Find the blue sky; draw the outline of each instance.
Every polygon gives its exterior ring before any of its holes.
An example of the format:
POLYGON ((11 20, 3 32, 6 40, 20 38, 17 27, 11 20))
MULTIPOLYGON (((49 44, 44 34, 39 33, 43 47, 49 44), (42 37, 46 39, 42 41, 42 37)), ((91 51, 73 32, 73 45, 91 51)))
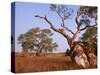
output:
MULTIPOLYGON (((38 15, 37 14, 42 16, 47 15, 48 19, 55 25, 55 27, 59 28, 60 26, 60 21, 59 16, 55 13, 51 11, 50 12, 49 5, 49 4, 36 3, 24 2, 16 2, 15 11, 16 12, 15 15, 15 47, 16 51, 20 51, 21 49, 20 43, 19 45, 17 39, 18 38, 20 34, 27 32, 28 30, 32 28, 39 27, 42 29, 46 28, 50 29, 50 26, 45 21, 34 17, 34 15, 38 15)), ((57 42, 58 46, 59 45, 57 53, 58 52, 65 52, 68 47, 66 39, 60 34, 56 32, 52 31, 54 34, 52 37, 55 42, 57 42)), ((67 20, 66 19, 66 23, 67 27, 71 28, 73 31, 76 31, 75 27, 76 29, 75 17, 77 10, 79 7, 80 6, 69 5, 65 5, 68 7, 73 9, 74 11, 71 17, 67 20)))

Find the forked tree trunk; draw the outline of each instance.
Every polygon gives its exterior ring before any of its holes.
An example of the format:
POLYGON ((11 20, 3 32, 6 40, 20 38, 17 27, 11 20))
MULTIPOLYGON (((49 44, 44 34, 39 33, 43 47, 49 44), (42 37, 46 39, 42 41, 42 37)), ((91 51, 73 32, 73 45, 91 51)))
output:
MULTIPOLYGON (((47 16, 41 17, 43 16, 35 15, 35 17, 42 19, 44 19, 50 26, 53 31, 54 29, 54 31, 59 33, 65 37, 68 43, 70 50, 73 46, 73 44, 76 38, 78 33, 80 33, 80 31, 82 31, 89 27, 89 25, 84 26, 86 27, 81 28, 80 22, 78 22, 78 17, 81 15, 80 10, 80 8, 77 12, 77 14, 75 18, 76 26, 77 24, 76 31, 77 32, 74 32, 66 26, 65 25, 64 21, 65 21, 62 16, 61 14, 60 14, 55 10, 59 17, 61 18, 62 22, 61 27, 63 27, 63 31, 62 29, 57 29, 54 24, 50 21, 48 20, 47 16), (71 33, 72 35, 72 37, 69 36, 65 31, 65 30, 71 33)), ((64 15, 64 17, 65 17, 65 16, 64 15)))

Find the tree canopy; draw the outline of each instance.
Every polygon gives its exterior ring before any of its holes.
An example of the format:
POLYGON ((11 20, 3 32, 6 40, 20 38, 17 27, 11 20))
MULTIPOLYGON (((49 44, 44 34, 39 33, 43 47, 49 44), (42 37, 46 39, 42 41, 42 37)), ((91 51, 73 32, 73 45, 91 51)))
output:
POLYGON ((33 28, 26 32, 27 33, 21 34, 20 35, 20 36, 18 37, 19 45, 20 43, 23 49, 23 51, 31 51, 42 52, 40 53, 45 52, 43 53, 51 52, 52 52, 54 49, 55 51, 58 46, 56 42, 55 43, 51 37, 53 34, 51 31, 52 30, 46 29, 41 29, 37 27, 38 28, 33 28))
POLYGON ((81 39, 80 37, 81 41, 87 42, 87 44, 88 50, 96 54, 97 56, 97 27, 89 27, 85 32, 84 34, 83 32, 81 39))
POLYGON ((54 30, 54 31, 59 33, 66 38, 66 42, 67 41, 70 48, 70 50, 73 46, 74 41, 75 42, 78 35, 78 34, 84 30, 85 30, 89 27, 97 25, 97 7, 85 6, 80 6, 77 11, 75 18, 76 25, 75 28, 76 26, 76 31, 71 30, 71 28, 68 28, 65 22, 68 18, 69 20, 69 18, 73 13, 74 12, 73 8, 70 8, 64 5, 50 4, 50 10, 54 12, 58 15, 61 20, 61 25, 60 23, 61 27, 59 29, 55 27, 54 23, 48 19, 49 18, 45 15, 46 16, 35 15, 36 18, 39 18, 44 20, 50 25, 52 30, 54 30), (72 36, 69 34, 68 33, 69 31, 72 35, 72 36))

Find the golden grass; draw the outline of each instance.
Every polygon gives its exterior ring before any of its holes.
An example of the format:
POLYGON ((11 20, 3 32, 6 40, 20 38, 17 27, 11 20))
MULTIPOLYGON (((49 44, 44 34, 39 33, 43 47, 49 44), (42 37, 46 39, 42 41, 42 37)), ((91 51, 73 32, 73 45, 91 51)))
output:
POLYGON ((31 72, 37 72, 52 71, 56 71, 67 70, 82 69, 83 69, 82 66, 78 66, 75 62, 72 61, 70 56, 64 56, 63 54, 59 55, 58 53, 58 57, 56 54, 50 54, 46 56, 35 56, 31 54, 26 53, 28 54, 23 53, 25 54, 21 53, 16 53, 15 56, 15 71, 16 73, 31 72))

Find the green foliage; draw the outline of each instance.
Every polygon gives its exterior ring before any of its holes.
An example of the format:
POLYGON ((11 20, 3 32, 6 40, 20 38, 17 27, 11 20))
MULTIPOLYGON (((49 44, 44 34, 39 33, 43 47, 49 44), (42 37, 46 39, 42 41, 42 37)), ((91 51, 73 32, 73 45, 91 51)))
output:
POLYGON ((52 41, 54 40, 50 37, 54 34, 50 31, 52 30, 47 29, 33 28, 31 29, 25 33, 20 35, 18 38, 19 45, 20 43, 24 51, 35 51, 48 52, 52 52, 54 49, 55 51, 58 45, 56 44, 57 43, 52 41))
POLYGON ((80 8, 80 12, 85 14, 86 15, 90 16, 89 17, 97 19, 97 13, 96 15, 97 11, 97 7, 87 6, 81 6, 80 8))
POLYGON ((89 27, 85 32, 83 35, 84 37, 81 38, 86 41, 91 41, 95 38, 96 40, 97 34, 97 27, 89 27))
POLYGON ((92 23, 94 18, 94 25, 97 25, 97 7, 85 6, 80 6, 79 10, 78 11, 78 15, 80 15, 79 24, 82 25, 90 25, 88 26, 93 25, 92 23))
POLYGON ((72 9, 67 7, 64 5, 59 5, 51 4, 50 6, 50 10, 56 12, 61 19, 65 20, 69 18, 73 12, 73 10, 72 9))
POLYGON ((91 26, 93 27, 89 27, 82 36, 81 39, 83 41, 87 42, 89 44, 87 45, 89 49, 90 50, 96 54, 97 56, 97 27, 91 26))

